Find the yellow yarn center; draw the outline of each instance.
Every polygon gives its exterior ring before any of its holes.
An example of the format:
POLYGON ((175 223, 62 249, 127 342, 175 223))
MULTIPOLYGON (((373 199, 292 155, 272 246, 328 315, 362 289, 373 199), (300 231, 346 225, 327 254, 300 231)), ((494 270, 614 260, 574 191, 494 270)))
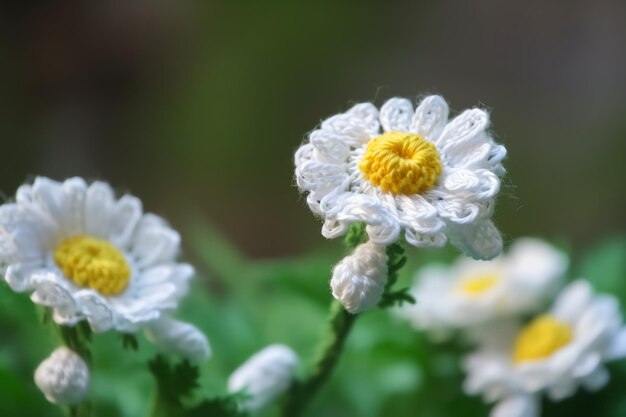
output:
POLYGON ((122 293, 128 285, 131 275, 131 269, 124 255, 114 246, 105 240, 86 236, 78 236, 63 240, 57 247, 54 253, 54 260, 67 278, 80 287, 85 287, 93 289, 104 295, 110 296, 122 293))
POLYGON ((362 160, 358 165, 367 180, 385 192, 407 195, 420 194, 431 188, 435 183, 442 170, 440 158, 435 146, 431 143, 414 134, 402 132, 388 132, 373 139, 369 142, 362 160))
POLYGON ((460 290, 465 293, 472 295, 478 295, 483 293, 487 291, 497 284, 500 279, 497 275, 479 275, 463 281, 459 285, 460 290))
POLYGON ((573 336, 571 327, 567 324, 560 321, 550 315, 543 315, 536 318, 522 329, 518 335, 515 345, 513 355, 513 359, 515 363, 540 359, 548 357, 561 348, 565 346, 571 341, 573 336))

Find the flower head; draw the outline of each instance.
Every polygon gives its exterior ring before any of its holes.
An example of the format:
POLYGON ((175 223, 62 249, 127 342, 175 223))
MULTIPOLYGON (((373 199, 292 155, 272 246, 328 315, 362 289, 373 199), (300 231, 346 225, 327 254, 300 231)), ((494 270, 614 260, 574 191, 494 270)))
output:
POLYGON ((507 253, 489 262, 484 262, 461 258, 451 267, 435 266, 427 267, 419 272, 412 294, 417 301, 415 305, 406 305, 398 311, 401 316, 408 318, 417 329, 429 331, 434 337, 445 337, 455 330, 479 330, 479 327, 495 320, 534 312, 544 306, 549 296, 555 292, 566 270, 568 263, 567 257, 546 243, 532 238, 524 238, 516 241, 507 253))
POLYGON ((384 291, 387 280, 387 257, 385 247, 371 242, 367 242, 359 245, 354 251, 335 266, 330 283, 333 296, 342 303, 347 311, 356 314, 373 307, 378 303, 384 291))
POLYGON ((127 194, 118 199, 109 185, 102 182, 87 183, 81 178, 72 178, 60 183, 44 177, 37 177, 33 184, 22 185, 17 191, 16 202, 0 205, 0 269, 11 289, 20 292, 32 292, 31 299, 36 303, 52 308, 54 321, 68 326, 86 318, 94 331, 100 332, 113 328, 125 332, 134 332, 145 323, 158 319, 163 312, 174 310, 187 291, 188 283, 194 272, 190 265, 175 262, 180 246, 180 235, 158 216, 143 213, 141 200, 127 194))
POLYGON ((370 103, 357 104, 345 113, 336 115, 322 122, 321 127, 310 134, 309 141, 299 148, 295 156, 297 185, 307 194, 307 202, 312 211, 326 220, 321 233, 329 239, 345 234, 352 222, 365 222, 370 241, 384 246, 395 242, 403 231, 407 242, 418 247, 439 247, 449 240, 474 258, 491 259, 502 250, 501 236, 490 220, 504 170, 501 163, 506 154, 504 147, 496 144, 488 133, 489 115, 481 109, 467 110, 448 122, 448 104, 440 96, 428 96, 414 110, 410 101, 400 98, 391 98, 379 110, 370 103))
POLYGON ((538 408, 534 405, 538 400, 537 396, 544 392, 555 401, 571 396, 581 386, 589 390, 598 390, 608 382, 610 376, 604 365, 608 361, 626 357, 626 331, 616 298, 606 295, 594 295, 590 286, 586 281, 576 281, 564 289, 549 312, 538 316, 522 327, 514 323, 502 324, 500 328, 493 328, 490 333, 485 332, 479 349, 466 357, 465 365, 468 375, 464 389, 471 394, 482 394, 488 402, 499 402, 491 416, 505 416, 504 411, 508 409, 528 410, 526 414, 509 414, 529 417, 538 415, 538 408))
POLYGON ((271 345, 256 353, 237 369, 233 372, 228 381, 228 390, 232 393, 243 391, 249 396, 243 405, 246 410, 254 411, 263 408, 288 389, 292 381, 298 362, 298 357, 288 346, 278 345, 271 345))
POLYGON ((87 395, 90 380, 88 367, 81 357, 67 347, 59 347, 52 354, 39 365, 35 372, 34 379, 36 384, 50 402, 58 404, 74 405, 80 403, 87 395))

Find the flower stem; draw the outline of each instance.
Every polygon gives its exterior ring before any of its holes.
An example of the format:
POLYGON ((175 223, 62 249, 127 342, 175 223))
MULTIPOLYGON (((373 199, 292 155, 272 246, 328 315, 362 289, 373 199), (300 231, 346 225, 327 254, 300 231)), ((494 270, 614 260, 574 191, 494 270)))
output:
POLYGON ((312 373, 304 380, 299 382, 294 383, 288 395, 283 411, 283 417, 296 417, 300 415, 308 404, 330 376, 342 352, 348 334, 358 315, 349 314, 338 301, 333 301, 330 308, 330 328, 327 335, 322 341, 317 359, 315 360, 312 373))

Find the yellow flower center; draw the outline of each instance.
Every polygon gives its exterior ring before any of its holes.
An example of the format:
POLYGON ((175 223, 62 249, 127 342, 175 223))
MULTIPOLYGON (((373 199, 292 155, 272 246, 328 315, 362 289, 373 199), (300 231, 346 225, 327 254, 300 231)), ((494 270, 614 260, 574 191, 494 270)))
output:
POLYGON ((471 295, 478 295, 483 293, 492 288, 496 284, 500 281, 499 277, 495 275, 480 275, 463 281, 459 284, 459 288, 462 292, 467 293, 471 295))
POLYGON ((567 324, 560 321, 550 315, 543 315, 536 318, 522 329, 518 335, 515 345, 513 355, 513 359, 515 363, 540 359, 548 357, 556 351, 569 343, 573 337, 571 327, 567 324))
POLYGON ((57 247, 54 253, 54 260, 67 278, 80 287, 87 287, 95 290, 104 295, 110 296, 122 293, 128 285, 131 275, 131 269, 124 255, 115 247, 107 241, 87 236, 79 236, 63 240, 57 247))
POLYGON ((431 143, 414 134, 401 132, 388 132, 373 139, 369 142, 362 160, 358 165, 367 180, 385 192, 407 195, 420 194, 431 188, 435 183, 442 170, 440 158, 435 146, 431 143))

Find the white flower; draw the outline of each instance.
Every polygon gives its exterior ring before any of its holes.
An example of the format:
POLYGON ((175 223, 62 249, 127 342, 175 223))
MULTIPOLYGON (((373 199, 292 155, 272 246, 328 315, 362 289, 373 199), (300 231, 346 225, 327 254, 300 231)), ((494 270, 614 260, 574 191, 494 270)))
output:
POLYGON ((176 309, 180 298, 186 294, 189 280, 195 272, 190 265, 177 263, 175 259, 179 251, 180 235, 157 216, 143 213, 140 200, 127 194, 117 200, 110 186, 102 182, 95 182, 89 185, 82 178, 71 178, 61 183, 40 176, 30 185, 23 185, 18 189, 15 203, 0 205, 0 269, 12 290, 32 292, 31 299, 36 303, 52 308, 55 322, 65 325, 72 325, 86 318, 94 331, 100 332, 113 328, 123 332, 135 332, 145 323, 158 319, 163 312, 176 309))
POLYGON ((598 390, 608 382, 609 376, 604 364, 609 361, 626 357, 626 332, 616 297, 605 295, 594 295, 589 284, 584 281, 576 281, 564 289, 549 312, 533 319, 521 329, 515 323, 501 324, 501 328, 492 328, 491 333, 485 333, 479 349, 466 357, 464 364, 468 374, 465 384, 466 393, 482 394, 487 402, 500 402, 491 415, 495 417, 510 416, 498 410, 506 409, 531 410, 525 413, 511 415, 528 417, 538 415, 538 408, 529 404, 538 401, 537 396, 545 392, 551 400, 557 401, 570 396, 581 386, 592 391, 598 390))
POLYGON ((205 360, 210 356, 211 352, 207 338, 200 330, 191 324, 175 320, 167 316, 165 316, 160 319, 150 323, 146 327, 145 332, 148 339, 165 352, 179 355, 193 362, 200 362, 205 360))
POLYGON ((74 405, 80 403, 87 395, 90 380, 88 367, 81 357, 67 347, 59 347, 52 354, 39 365, 35 372, 34 380, 36 384, 50 402, 58 404, 74 405))
POLYGON ((354 251, 335 266, 330 283, 333 296, 342 303, 346 310, 354 314, 360 313, 377 305, 384 291, 387 280, 387 257, 385 247, 372 242, 368 242, 359 245, 354 251))
POLYGON ((309 141, 301 146, 295 155, 297 185, 304 192, 308 192, 307 203, 314 213, 324 218, 323 235, 329 239, 345 234, 351 222, 365 222, 370 240, 385 246, 395 242, 403 231, 407 242, 418 247, 440 247, 450 238, 453 244, 475 258, 491 259, 501 251, 502 241, 499 233, 491 221, 495 198, 500 188, 500 178, 505 171, 501 164, 506 154, 505 148, 495 143, 487 131, 489 127, 489 114, 479 109, 467 110, 448 122, 448 105, 440 96, 428 96, 414 110, 410 101, 402 98, 391 98, 379 110, 370 103, 357 104, 345 113, 336 115, 322 122, 321 127, 309 134, 309 141))
POLYGON ((566 256, 549 245, 539 240, 530 238, 522 238, 515 242, 506 255, 502 255, 489 262, 461 258, 452 267, 430 266, 418 272, 416 284, 412 291, 416 304, 403 306, 397 313, 409 319, 417 329, 429 331, 433 336, 440 338, 447 337, 453 330, 478 331, 479 327, 495 320, 517 315, 531 313, 545 306, 546 301, 557 289, 568 266, 568 261, 566 256))
POLYGON ((288 389, 292 381, 298 362, 298 356, 286 345, 271 345, 256 353, 237 369, 233 372, 228 381, 228 392, 235 393, 243 391, 249 396, 242 406, 249 411, 255 411, 263 408, 288 389))

